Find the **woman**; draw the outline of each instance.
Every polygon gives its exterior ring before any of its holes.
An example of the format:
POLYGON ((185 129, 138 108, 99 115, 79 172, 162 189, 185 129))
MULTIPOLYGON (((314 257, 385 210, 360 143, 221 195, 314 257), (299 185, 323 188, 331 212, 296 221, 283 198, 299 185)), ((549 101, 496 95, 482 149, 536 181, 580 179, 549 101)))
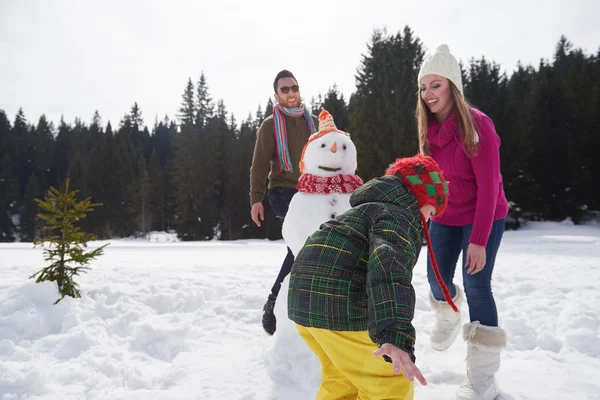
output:
MULTIPOLYGON (((458 392, 458 399, 494 399, 498 394, 498 386, 494 377, 500 366, 500 351, 506 344, 506 332, 498 326, 498 315, 491 289, 491 280, 495 259, 504 230, 505 219, 509 206, 504 193, 500 166, 499 151, 500 141, 491 119, 480 111, 470 106, 464 98, 460 66, 446 45, 442 45, 422 64, 418 77, 419 90, 416 112, 421 152, 432 157, 439 165, 449 183, 449 201, 445 215, 432 218, 430 231, 433 250, 443 279, 456 304, 461 304, 463 296, 460 287, 452 283, 458 258, 462 250, 462 269, 464 289, 469 308, 471 322, 463 326, 463 336, 468 343, 467 376, 458 392)), ((430 337, 432 348, 441 351, 447 349, 453 342, 460 330, 460 314, 455 313, 445 301, 432 269, 431 262, 428 257, 428 277, 431 290, 430 302, 436 313, 436 323, 430 337)))

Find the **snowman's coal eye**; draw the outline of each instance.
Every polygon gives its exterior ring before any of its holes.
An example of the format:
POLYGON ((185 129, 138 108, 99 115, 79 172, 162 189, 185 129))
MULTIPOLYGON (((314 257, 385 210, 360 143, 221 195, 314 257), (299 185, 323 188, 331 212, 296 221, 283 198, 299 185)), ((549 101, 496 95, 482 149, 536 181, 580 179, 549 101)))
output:
POLYGON ((345 151, 347 148, 347 147, 344 143, 343 148, 345 151))
POLYGON ((321 148, 325 148, 327 146, 324 144, 325 143, 321 144, 321 148))

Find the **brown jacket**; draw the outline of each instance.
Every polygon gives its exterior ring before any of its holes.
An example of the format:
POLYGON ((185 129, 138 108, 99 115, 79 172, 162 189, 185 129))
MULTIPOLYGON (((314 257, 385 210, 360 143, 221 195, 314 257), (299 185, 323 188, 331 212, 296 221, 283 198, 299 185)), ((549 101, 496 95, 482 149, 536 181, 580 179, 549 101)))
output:
MULTIPOLYGON (((271 115, 264 120, 258 130, 252 163, 250 170, 250 204, 252 205, 263 200, 267 189, 266 184, 267 172, 269 181, 268 188, 279 187, 286 187, 295 188, 300 175, 299 166, 302 151, 307 142, 310 135, 308 124, 304 117, 295 118, 285 115, 286 125, 288 137, 288 146, 292 164, 293 172, 280 171, 279 160, 276 150, 274 133, 273 116, 271 115)), ((313 114, 314 125, 318 130, 318 119, 313 114)))

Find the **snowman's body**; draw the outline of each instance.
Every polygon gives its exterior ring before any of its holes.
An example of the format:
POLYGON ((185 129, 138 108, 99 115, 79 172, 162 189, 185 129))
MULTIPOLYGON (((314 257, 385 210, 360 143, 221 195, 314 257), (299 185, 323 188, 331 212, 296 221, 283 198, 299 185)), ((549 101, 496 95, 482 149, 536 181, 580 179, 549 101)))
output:
POLYGON ((298 192, 291 200, 288 213, 285 218, 282 233, 286 244, 296 256, 304 245, 308 237, 313 233, 318 230, 321 224, 332 219, 350 209, 350 193, 319 194, 298 192))
MULTIPOLYGON (((319 131, 306 146, 301 164, 302 173, 298 186, 299 191, 292 199, 282 227, 282 233, 286 244, 296 257, 311 234, 318 230, 321 225, 350 209, 350 197, 354 189, 362 182, 355 174, 357 164, 355 147, 348 135, 336 129, 319 137, 319 131)), ((274 338, 275 342, 268 361, 273 364, 271 370, 280 379, 285 379, 301 386, 310 393, 316 394, 321 380, 321 367, 317 358, 300 336, 294 323, 288 317, 288 300, 289 276, 283 282, 274 310, 277 320, 277 330, 274 338)), ((319 128, 322 132, 324 125, 321 121, 319 128)))

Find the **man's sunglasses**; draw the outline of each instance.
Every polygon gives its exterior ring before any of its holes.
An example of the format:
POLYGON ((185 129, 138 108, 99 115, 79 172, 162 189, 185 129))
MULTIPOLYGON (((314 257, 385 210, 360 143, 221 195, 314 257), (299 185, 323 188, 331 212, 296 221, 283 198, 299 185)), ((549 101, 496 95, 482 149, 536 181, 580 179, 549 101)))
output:
POLYGON ((299 91, 299 87, 298 85, 294 85, 292 86, 283 86, 279 88, 280 90, 283 94, 287 94, 288 93, 290 89, 295 93, 296 93, 299 91))

